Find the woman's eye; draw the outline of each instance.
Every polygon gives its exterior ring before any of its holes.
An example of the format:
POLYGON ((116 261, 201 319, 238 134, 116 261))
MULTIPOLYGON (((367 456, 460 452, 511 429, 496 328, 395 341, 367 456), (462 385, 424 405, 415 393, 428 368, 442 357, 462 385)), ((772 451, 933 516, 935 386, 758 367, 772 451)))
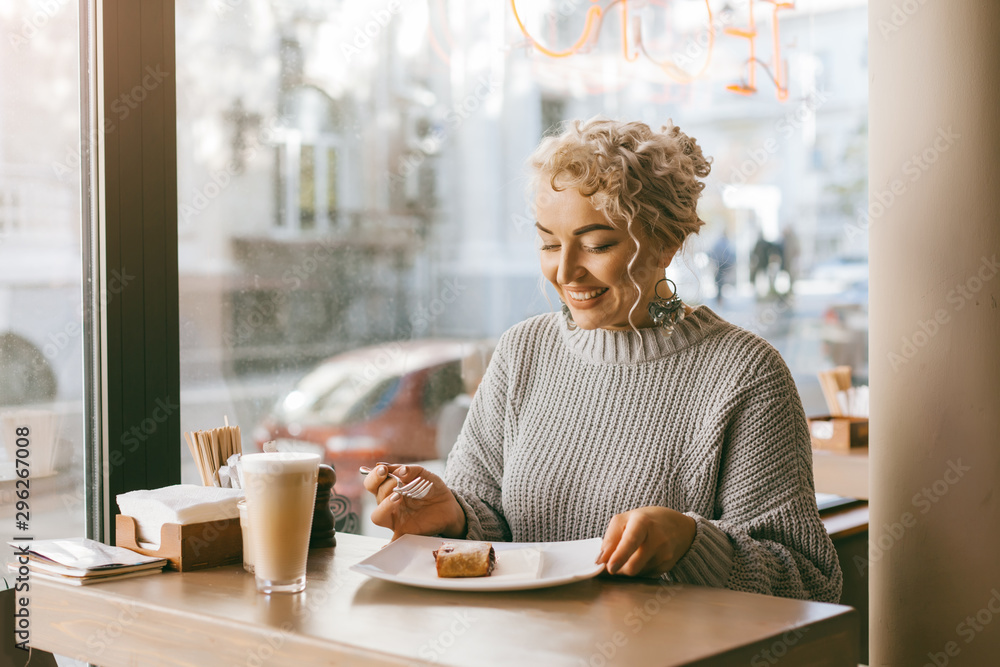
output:
MULTIPOLYGON (((605 252, 613 247, 616 244, 606 244, 608 245, 594 246, 584 246, 584 250, 587 252, 596 254, 605 252)), ((561 246, 557 244, 543 244, 545 243, 539 245, 539 250, 544 251, 554 251, 559 250, 561 246)))

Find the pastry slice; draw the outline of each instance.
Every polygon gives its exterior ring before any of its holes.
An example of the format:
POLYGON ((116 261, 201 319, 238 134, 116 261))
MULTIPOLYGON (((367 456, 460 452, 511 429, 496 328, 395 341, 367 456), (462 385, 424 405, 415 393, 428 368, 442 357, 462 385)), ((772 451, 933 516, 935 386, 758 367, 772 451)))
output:
POLYGON ((490 575, 495 567, 496 559, 495 552, 491 543, 477 542, 470 542, 456 543, 446 542, 437 550, 433 551, 438 576, 445 578, 468 577, 481 577, 490 575))

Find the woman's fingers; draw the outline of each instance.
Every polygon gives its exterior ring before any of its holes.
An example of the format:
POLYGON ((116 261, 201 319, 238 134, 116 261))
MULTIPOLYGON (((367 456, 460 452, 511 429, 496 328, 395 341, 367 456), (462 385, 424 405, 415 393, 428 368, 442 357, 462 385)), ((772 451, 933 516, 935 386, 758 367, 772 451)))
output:
POLYGON ((387 478, 388 468, 384 464, 379 464, 365 477, 364 482, 365 489, 372 494, 377 494, 379 487, 387 478))
POLYGON ((379 462, 376 466, 365 478, 364 483, 365 489, 376 496, 376 501, 380 503, 391 494, 398 484, 397 477, 405 484, 419 476, 423 473, 423 468, 418 466, 394 464, 379 462))
POLYGON ((635 576, 648 576, 653 568, 656 550, 650 547, 649 543, 644 543, 637 548, 623 565, 614 572, 618 575, 637 577, 635 576))
POLYGON ((454 495, 441 478, 419 466, 410 464, 400 465, 389 464, 376 467, 365 479, 365 488, 376 495, 378 504, 372 512, 371 519, 375 524, 393 530, 393 541, 405 534, 434 535, 448 532, 456 536, 464 536, 466 518, 461 506, 454 495), (419 498, 407 497, 394 493, 397 483, 405 485, 419 478, 427 480, 433 485, 427 494, 419 498))
POLYGON ((602 541, 601 550, 595 562, 598 563, 607 563, 617 547, 620 540, 626 524, 626 519, 624 514, 614 515, 609 523, 602 541))
POLYGON ((424 474, 424 469, 420 466, 407 464, 397 466, 392 470, 393 474, 402 480, 403 484, 407 484, 418 477, 424 474))
POLYGON ((389 494, 392 496, 380 502, 372 512, 371 519, 374 524, 383 527, 395 530, 401 501, 402 500, 397 494, 389 494))
MULTIPOLYGON (((636 514, 630 514, 619 541, 613 552, 607 561, 607 569, 612 574, 617 574, 629 561, 646 539, 648 530, 644 522, 637 520, 636 514)), ((621 574, 630 574, 628 571, 621 574)))
MULTIPOLYGON (((403 533, 399 531, 404 528, 409 530, 409 523, 412 516, 426 507, 428 501, 432 500, 434 494, 423 499, 405 498, 392 492, 399 484, 396 478, 404 485, 428 473, 420 465, 379 464, 365 479, 365 488, 374 493, 378 504, 370 517, 374 524, 395 530, 394 540, 403 533)), ((445 491, 443 484, 438 484, 445 491)))
POLYGON ((647 506, 614 516, 609 523, 602 544, 602 551, 595 562, 606 564, 606 571, 613 575, 618 574, 628 576, 651 576, 669 572, 690 548, 697 534, 697 522, 692 518, 671 509, 657 506, 647 506))

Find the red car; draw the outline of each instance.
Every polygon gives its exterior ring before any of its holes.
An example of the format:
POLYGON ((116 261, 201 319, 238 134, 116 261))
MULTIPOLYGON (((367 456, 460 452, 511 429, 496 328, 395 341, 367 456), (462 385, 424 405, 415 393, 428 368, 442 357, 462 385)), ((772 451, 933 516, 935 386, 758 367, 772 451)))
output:
MULTIPOLYGON (((437 419, 442 407, 465 391, 461 374, 461 362, 477 342, 470 340, 437 340, 430 339, 381 344, 344 353, 326 360, 300 380, 290 392, 279 400, 273 411, 256 429, 254 437, 258 450, 269 440, 275 441, 279 450, 317 452, 336 469, 338 478, 335 491, 347 500, 356 522, 364 487, 358 468, 378 461, 413 462, 437 458, 437 419)), ((352 532, 351 517, 338 516, 338 530, 352 532)))

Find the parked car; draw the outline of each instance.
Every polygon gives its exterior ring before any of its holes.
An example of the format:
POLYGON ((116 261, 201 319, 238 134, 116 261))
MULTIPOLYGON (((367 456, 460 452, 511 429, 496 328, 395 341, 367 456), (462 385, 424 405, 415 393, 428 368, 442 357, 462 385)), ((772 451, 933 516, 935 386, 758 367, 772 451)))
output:
MULTIPOLYGON (((255 430, 254 439, 259 451, 267 441, 274 441, 280 451, 303 451, 317 453, 338 472, 335 493, 346 498, 350 513, 358 514, 364 489, 359 467, 380 461, 413 462, 437 458, 437 419, 443 407, 465 391, 461 373, 462 360, 478 341, 429 339, 381 344, 347 352, 325 360, 301 379, 290 392, 280 398, 272 411, 255 430)), ((338 530, 350 530, 351 517, 338 517, 338 530)))

